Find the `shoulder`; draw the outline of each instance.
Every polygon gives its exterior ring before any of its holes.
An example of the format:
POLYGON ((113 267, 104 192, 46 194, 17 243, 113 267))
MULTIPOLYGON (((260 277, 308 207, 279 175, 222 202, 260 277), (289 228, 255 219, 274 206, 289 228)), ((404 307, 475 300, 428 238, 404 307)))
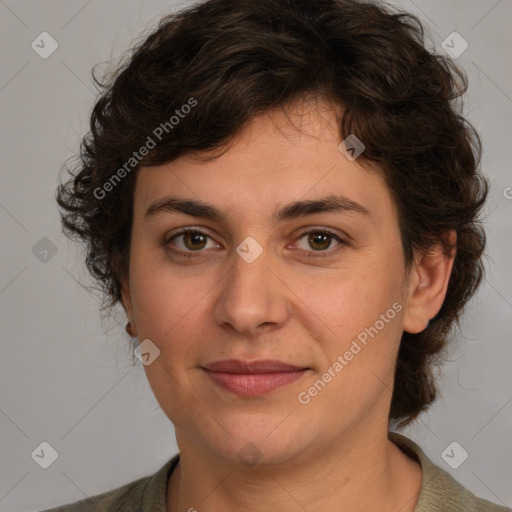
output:
POLYGON ((407 453, 417 459, 422 468, 422 484, 415 512, 437 512, 441 510, 445 512, 512 512, 510 508, 496 504, 475 495, 465 488, 450 475, 432 462, 418 445, 408 438, 395 432, 389 432, 389 439, 407 453))
POLYGON ((140 508, 142 491, 150 477, 146 477, 141 479, 104 493, 54 508, 42 511, 43 512, 83 512, 93 510, 100 512, 113 512, 119 509, 121 503, 127 505, 126 512, 133 512, 140 508))
POLYGON ((179 461, 179 453, 168 461, 154 474, 139 479, 107 492, 71 503, 42 511, 43 512, 132 512, 166 512, 166 494, 168 478, 170 474, 179 461))

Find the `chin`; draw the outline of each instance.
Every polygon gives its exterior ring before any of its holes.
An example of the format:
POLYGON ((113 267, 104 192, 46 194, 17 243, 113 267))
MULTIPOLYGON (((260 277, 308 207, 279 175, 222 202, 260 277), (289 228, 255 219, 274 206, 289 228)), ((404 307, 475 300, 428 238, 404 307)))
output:
POLYGON ((219 427, 218 435, 213 438, 207 434, 207 439, 203 439, 217 455, 234 463, 249 466, 269 466, 282 464, 294 458, 307 447, 307 433, 294 421, 287 422, 286 415, 282 414, 278 417, 258 417, 258 415, 246 416, 221 423, 226 430, 219 427))

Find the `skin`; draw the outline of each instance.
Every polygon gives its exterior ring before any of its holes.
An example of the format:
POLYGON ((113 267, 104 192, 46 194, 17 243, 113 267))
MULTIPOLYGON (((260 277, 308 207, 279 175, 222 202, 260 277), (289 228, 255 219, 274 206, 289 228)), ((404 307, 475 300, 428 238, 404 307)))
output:
POLYGON ((170 477, 167 494, 167 512, 196 510, 283 511, 413 511, 421 485, 421 467, 387 439, 388 419, 396 357, 402 332, 421 332, 440 309, 445 296, 454 256, 435 248, 426 255, 417 255, 411 269, 405 267, 396 209, 388 189, 378 172, 348 159, 337 149, 340 142, 334 108, 325 102, 302 102, 288 109, 287 116, 279 109, 259 116, 215 159, 205 162, 188 155, 162 166, 140 169, 135 188, 129 275, 122 283, 123 304, 139 340, 151 339, 161 354, 144 369, 157 401, 174 425, 181 461, 170 477), (229 359, 274 359, 309 368, 299 380, 259 397, 241 397, 218 387, 200 367, 208 362, 229 359), (374 324, 396 302, 403 308, 306 406, 297 401, 298 393, 308 390, 349 347, 360 332, 374 324), (351 211, 321 212, 275 223, 270 214, 293 201, 319 199, 334 194, 343 196, 367 208, 369 215, 351 211), (168 211, 144 215, 151 204, 171 194, 180 198, 207 202, 226 214, 224 222, 168 211), (253 237, 264 251, 249 264, 235 250, 247 236, 253 237), (251 466, 238 459, 239 451, 249 442, 257 448, 258 461, 251 466), (170 240, 183 227, 200 228, 208 237, 179 236, 170 240), (322 232, 328 229, 346 242, 332 238, 308 240, 307 231, 322 232), (190 259, 172 252, 171 248, 194 254, 190 259))

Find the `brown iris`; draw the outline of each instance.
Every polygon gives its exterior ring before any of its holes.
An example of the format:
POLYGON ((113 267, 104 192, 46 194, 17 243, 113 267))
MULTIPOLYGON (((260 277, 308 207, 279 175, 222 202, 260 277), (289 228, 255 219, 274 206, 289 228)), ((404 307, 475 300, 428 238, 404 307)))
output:
POLYGON ((184 233, 183 236, 184 243, 187 248, 191 250, 195 250, 202 249, 205 245, 207 240, 206 236, 200 233, 196 232, 191 232, 189 233, 184 233), (195 244, 203 244, 200 246, 195 244), (190 241, 191 245, 187 242, 190 241))
POLYGON ((316 244, 318 250, 325 249, 329 247, 331 240, 331 235, 325 233, 321 233, 317 232, 318 233, 311 233, 308 238, 308 241, 314 249, 316 244))

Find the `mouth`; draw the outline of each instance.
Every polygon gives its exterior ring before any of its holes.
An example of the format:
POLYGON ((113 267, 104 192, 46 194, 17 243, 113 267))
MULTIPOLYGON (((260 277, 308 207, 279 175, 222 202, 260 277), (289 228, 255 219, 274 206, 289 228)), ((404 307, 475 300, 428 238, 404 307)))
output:
POLYGON ((203 366, 202 368, 213 382, 223 389, 240 396, 260 396, 271 392, 277 389, 290 384, 301 378, 310 368, 297 366, 275 360, 244 361, 231 359, 231 360, 218 361, 203 366))

